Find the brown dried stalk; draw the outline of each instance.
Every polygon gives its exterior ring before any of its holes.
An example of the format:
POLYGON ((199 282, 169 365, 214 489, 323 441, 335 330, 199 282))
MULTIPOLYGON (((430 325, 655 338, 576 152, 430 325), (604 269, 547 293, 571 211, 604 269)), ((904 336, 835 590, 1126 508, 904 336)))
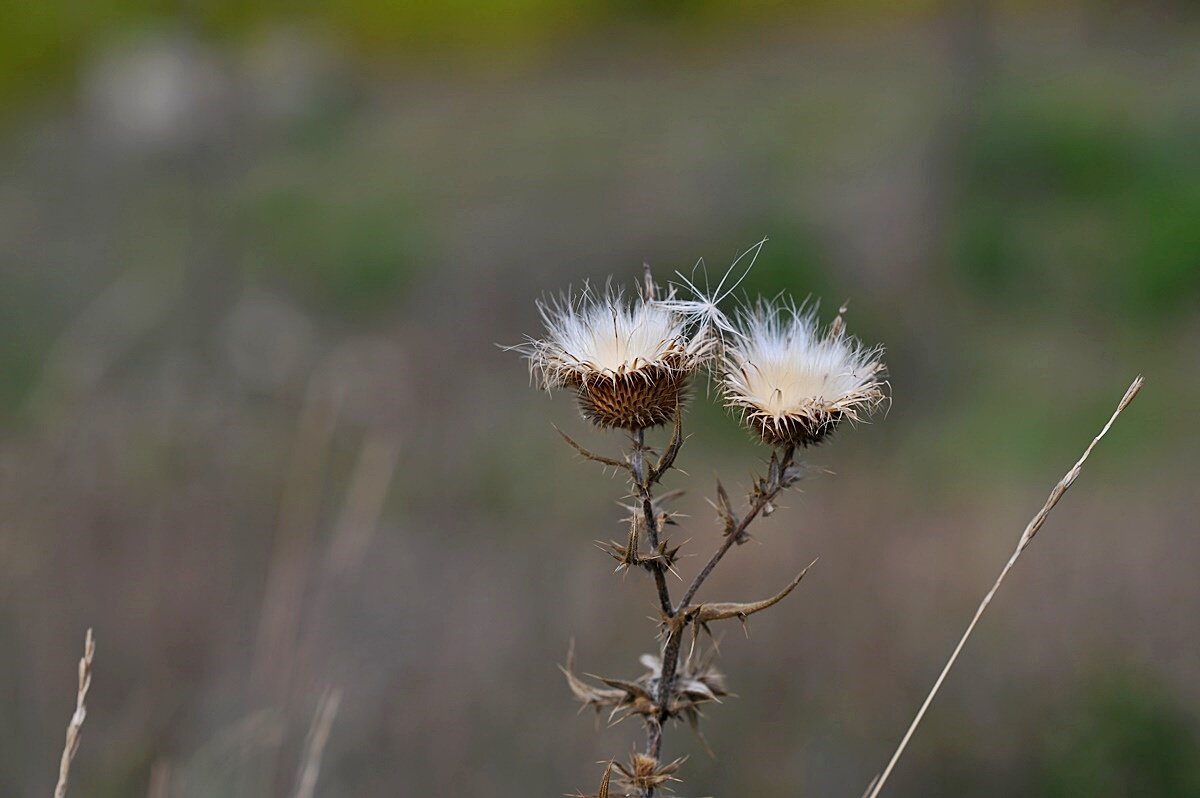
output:
POLYGON ((954 664, 971 634, 1005 578, 1041 528, 1052 510, 1081 473, 1083 465, 1095 447, 1107 433, 1117 418, 1135 398, 1144 384, 1143 378, 1139 375, 1129 387, 1108 421, 1094 438, 1074 465, 1052 490, 1044 505, 1034 516, 1023 531, 1013 552, 994 583, 981 602, 938 677, 885 768, 870 784, 863 798, 877 798, 915 731, 954 664))
POLYGON ((766 475, 755 481, 746 511, 737 513, 723 486, 718 483, 716 507, 723 527, 723 541, 689 586, 678 605, 672 601, 666 576, 673 568, 678 549, 661 537, 666 525, 673 523, 673 516, 662 504, 678 492, 655 497, 654 486, 672 469, 684 441, 681 412, 677 411, 670 439, 660 455, 651 463, 653 451, 646 445, 644 428, 631 431, 631 447, 623 460, 595 454, 560 432, 569 445, 590 461, 629 472, 634 503, 631 507, 629 540, 598 544, 619 562, 618 570, 640 565, 653 575, 664 635, 660 656, 645 664, 651 670, 635 681, 592 676, 604 686, 593 686, 575 673, 573 646, 562 669, 572 692, 583 708, 608 709, 610 723, 637 716, 642 718, 647 734, 644 753, 635 754, 628 767, 616 762, 606 772, 602 792, 608 792, 610 778, 641 798, 651 798, 675 777, 683 762, 681 758, 665 764, 660 761, 665 723, 672 718, 685 719, 696 730, 700 715, 698 706, 729 694, 707 658, 692 659, 698 634, 714 622, 736 618, 740 620, 777 604, 796 587, 808 571, 807 567, 777 595, 759 602, 692 603, 696 593, 732 546, 747 541, 753 520, 774 511, 773 500, 800 479, 800 469, 793 463, 794 447, 772 454, 766 475), (694 637, 685 663, 681 663, 682 640, 689 625, 694 637))
MULTIPOLYGON (((636 430, 633 435, 633 446, 629 460, 636 495, 641 504, 641 518, 632 523, 643 524, 647 541, 654 552, 659 549, 658 520, 654 508, 653 486, 669 466, 663 466, 669 452, 672 463, 682 441, 681 406, 676 411, 675 435, 666 453, 659 459, 659 463, 648 471, 646 462, 645 429, 636 430)), ((653 575, 661 608, 667 615, 674 615, 669 589, 666 583, 666 565, 660 558, 652 557, 646 561, 653 575)))
POLYGON ((79 747, 82 727, 86 717, 86 697, 90 688, 95 647, 93 632, 90 627, 86 632, 84 654, 79 663, 78 675, 77 701, 75 710, 67 728, 65 743, 60 762, 60 767, 58 779, 53 798, 65 798, 70 774, 71 765, 79 747))
POLYGON ((770 514, 774 510, 772 502, 785 489, 800 479, 800 470, 793 464, 794 446, 788 446, 783 451, 782 457, 772 453, 767 477, 758 481, 751 506, 740 519, 734 512, 723 486, 718 482, 717 488, 719 500, 718 510, 725 525, 725 539, 704 567, 697 575, 681 599, 681 606, 686 606, 694 597, 696 593, 724 556, 735 543, 740 545, 748 539, 747 529, 760 513, 770 514))

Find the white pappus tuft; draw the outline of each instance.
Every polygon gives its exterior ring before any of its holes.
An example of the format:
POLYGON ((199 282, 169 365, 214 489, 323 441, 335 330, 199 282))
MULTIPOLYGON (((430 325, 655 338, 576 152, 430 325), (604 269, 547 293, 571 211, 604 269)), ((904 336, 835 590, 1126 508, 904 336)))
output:
POLYGON ((659 425, 672 419, 677 410, 691 375, 709 359, 715 347, 712 337, 685 315, 671 308, 670 300, 628 299, 622 292, 608 288, 600 293, 587 286, 579 293, 537 303, 547 332, 543 338, 529 338, 526 343, 514 348, 526 355, 533 375, 545 390, 570 387, 577 389, 584 416, 600 426, 636 429, 659 425))
POLYGON ((841 313, 827 330, 820 330, 815 309, 760 299, 755 305, 740 312, 736 318, 737 334, 726 341, 719 382, 728 405, 740 410, 746 422, 767 444, 809 446, 823 440, 844 418, 855 422, 873 411, 884 401, 882 347, 869 348, 845 334, 841 313))

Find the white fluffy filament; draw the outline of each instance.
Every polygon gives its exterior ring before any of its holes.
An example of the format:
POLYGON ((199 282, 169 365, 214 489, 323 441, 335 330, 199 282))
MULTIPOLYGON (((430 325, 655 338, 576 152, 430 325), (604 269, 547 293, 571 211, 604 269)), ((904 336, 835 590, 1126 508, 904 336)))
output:
POLYGON ((642 300, 628 301, 620 292, 608 291, 597 293, 586 287, 577 297, 563 297, 556 301, 538 303, 546 329, 545 339, 531 339, 518 349, 526 354, 532 368, 545 388, 589 382, 599 378, 614 379, 653 368, 669 371, 690 371, 702 364, 714 346, 708 335, 695 331, 685 316, 676 312, 663 302, 642 300))
POLYGON ((754 307, 739 314, 737 335, 727 342, 722 380, 727 402, 767 421, 776 421, 790 417, 812 418, 836 412, 854 421, 863 409, 870 409, 882 399, 880 350, 866 348, 837 329, 826 332, 819 328, 815 311, 760 300, 754 307))

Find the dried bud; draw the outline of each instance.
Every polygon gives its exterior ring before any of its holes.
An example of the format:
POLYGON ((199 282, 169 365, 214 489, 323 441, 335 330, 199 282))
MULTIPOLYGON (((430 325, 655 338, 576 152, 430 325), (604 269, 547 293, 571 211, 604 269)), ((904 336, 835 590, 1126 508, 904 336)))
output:
POLYGON ((621 785, 626 789, 636 791, 640 794, 646 794, 670 782, 680 782, 674 775, 686 760, 685 756, 661 766, 656 759, 644 754, 636 753, 631 756, 628 766, 618 762, 613 763, 621 785))

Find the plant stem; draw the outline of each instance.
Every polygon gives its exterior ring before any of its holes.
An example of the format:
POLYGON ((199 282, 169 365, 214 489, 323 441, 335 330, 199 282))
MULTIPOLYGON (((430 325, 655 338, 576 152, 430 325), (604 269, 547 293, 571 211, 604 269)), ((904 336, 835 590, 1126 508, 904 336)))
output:
MULTIPOLYGON (((666 565, 656 558, 648 563, 654 575, 660 604, 667 627, 667 637, 662 649, 661 666, 655 699, 658 711, 646 720, 647 732, 646 754, 656 760, 660 760, 664 727, 669 715, 672 689, 677 673, 684 627, 673 622, 679 613, 687 608, 699 589, 731 547, 742 538, 749 526, 787 485, 786 474, 793 462, 794 447, 788 446, 772 471, 770 481, 765 484, 742 517, 730 523, 721 545, 691 583, 677 607, 672 604, 665 577, 666 565)), ((647 539, 652 549, 657 550, 659 543, 657 526, 653 505, 652 481, 646 473, 644 429, 633 432, 634 445, 630 461, 634 485, 642 504, 643 521, 647 531, 647 539)), ((654 789, 642 790, 642 798, 653 798, 654 789)))
MULTIPOLYGON (((658 558, 659 537, 653 504, 653 486, 646 467, 645 450, 645 429, 636 429, 633 434, 633 448, 630 459, 634 486, 641 503, 642 523, 645 527, 647 541, 652 551, 651 558, 646 562, 654 577, 661 610, 666 619, 674 618, 675 612, 666 580, 667 565, 658 558)), ((663 730, 670 693, 674 681, 678 652, 678 635, 671 634, 664 646, 661 673, 655 698, 658 708, 656 715, 647 719, 647 733, 646 754, 658 761, 661 751, 663 730)), ((653 798, 653 789, 643 790, 643 798, 653 798)))
MULTIPOLYGON (((680 601, 678 610, 682 610, 688 606, 702 585, 732 546, 739 541, 751 523, 784 488, 778 479, 768 486, 768 491, 763 491, 751 505, 744 516, 728 530, 724 540, 687 589, 680 601)), ((785 450, 780 462, 778 472, 782 475, 793 463, 794 447, 789 446, 785 450)))
MULTIPOLYGON (((634 486, 641 503, 642 513, 642 522, 645 526, 647 541, 655 557, 659 544, 659 538, 653 504, 653 491, 647 473, 645 457, 645 429, 639 429, 634 432, 634 444, 631 459, 634 486)), ((666 578, 666 566, 660 559, 654 558, 647 561, 647 565, 653 573, 661 609, 670 618, 674 613, 666 578)))

